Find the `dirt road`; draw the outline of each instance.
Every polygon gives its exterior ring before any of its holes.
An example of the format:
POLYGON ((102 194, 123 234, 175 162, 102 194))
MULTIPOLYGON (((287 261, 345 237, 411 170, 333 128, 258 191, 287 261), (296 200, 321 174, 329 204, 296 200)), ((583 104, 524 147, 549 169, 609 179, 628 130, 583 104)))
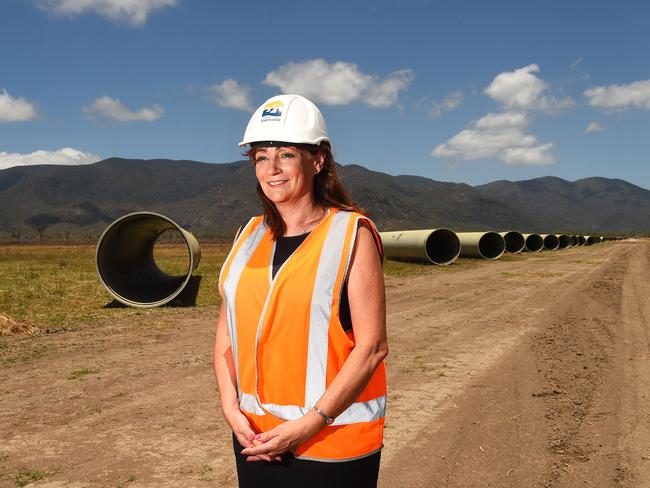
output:
MULTIPOLYGON (((650 487, 650 341, 650 241, 636 241, 513 257, 498 262, 477 262, 469 266, 437 268, 414 278, 387 279, 389 341, 389 400, 380 484, 384 487, 650 487)), ((0 357, 19 357, 19 361, 0 361, 0 486, 22 486, 22 480, 39 478, 30 487, 175 487, 236 486, 229 436, 218 411, 211 366, 211 352, 216 309, 196 311, 169 309, 161 320, 97 325, 67 332, 3 340, 0 357)))

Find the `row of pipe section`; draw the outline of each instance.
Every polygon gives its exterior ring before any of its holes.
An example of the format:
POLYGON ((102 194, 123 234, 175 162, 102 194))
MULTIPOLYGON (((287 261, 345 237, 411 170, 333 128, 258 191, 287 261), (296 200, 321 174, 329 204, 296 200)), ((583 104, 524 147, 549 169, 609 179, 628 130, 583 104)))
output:
POLYGON ((444 265, 453 263, 460 256, 475 257, 487 259, 498 259, 506 251, 506 242, 503 236, 495 232, 461 232, 457 233, 445 228, 439 229, 410 230, 380 233, 384 249, 385 256, 389 258, 419 260, 428 261, 435 264, 444 265))
POLYGON ((409 230, 380 233, 384 247, 384 251, 387 258, 427 261, 439 265, 445 265, 453 263, 459 256, 481 258, 491 260, 499 259, 506 252, 515 254, 523 251, 536 252, 547 250, 565 249, 583 245, 592 245, 603 241, 602 237, 561 234, 524 234, 515 231, 501 232, 456 232, 443 228, 437 229, 409 230))
MULTIPOLYGON (((141 308, 156 307, 186 297, 191 301, 198 291, 201 276, 193 277, 192 273, 198 266, 201 256, 199 243, 194 236, 168 217, 152 212, 135 212, 124 216, 111 223, 102 234, 96 248, 96 268, 101 283, 116 300, 124 305, 141 308), (187 249, 187 266, 185 272, 177 276, 173 276, 161 270, 154 258, 154 245, 167 231, 179 234, 187 249)), ((525 234, 513 231, 505 232, 454 232, 448 229, 410 230, 380 233, 387 258, 427 261, 439 265, 452 264, 459 256, 474 257, 492 260, 497 259, 506 252, 517 253, 524 251, 538 252, 544 249, 555 249, 583 245, 592 245, 603 240, 598 236, 584 236, 525 234)))

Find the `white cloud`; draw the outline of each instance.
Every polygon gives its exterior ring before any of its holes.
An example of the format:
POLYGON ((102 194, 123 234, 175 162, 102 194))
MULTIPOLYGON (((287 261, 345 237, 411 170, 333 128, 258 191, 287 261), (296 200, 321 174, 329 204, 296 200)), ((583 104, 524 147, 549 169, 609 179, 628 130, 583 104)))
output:
POLYGON ((11 96, 4 88, 0 92, 0 122, 17 122, 33 120, 38 117, 37 111, 35 105, 29 102, 23 98, 11 96))
POLYGON ((62 15, 72 16, 92 12, 111 20, 116 21, 121 21, 136 26, 140 26, 144 24, 151 12, 166 7, 174 6, 178 4, 178 0, 36 0, 39 5, 46 10, 62 15))
POLYGON ((569 68, 570 70, 574 70, 583 60, 583 57, 580 57, 570 64, 569 68))
POLYGON ((249 112, 253 110, 250 94, 250 88, 240 85, 235 79, 228 79, 220 83, 209 86, 207 91, 211 92, 213 100, 219 106, 224 107, 233 108, 249 112))
POLYGON ((371 83, 363 97, 364 100, 369 106, 379 108, 385 108, 397 104, 397 97, 399 92, 407 88, 408 84, 414 79, 414 72, 409 69, 405 69, 392 72, 388 77, 383 80, 376 80, 371 83))
POLYGON ((355 63, 337 62, 330 64, 321 59, 316 59, 299 63, 290 62, 273 71, 269 72, 264 80, 265 84, 278 87, 284 92, 301 94, 315 101, 320 101, 332 105, 343 105, 348 104, 360 98, 362 93, 372 82, 372 76, 361 73, 355 63))
POLYGON ((389 74, 386 78, 382 79, 374 75, 364 73, 353 63, 339 61, 331 64, 322 59, 314 59, 302 62, 290 62, 268 73, 264 81, 266 85, 274 86, 286 93, 294 93, 302 95, 316 102, 321 102, 331 105, 346 105, 356 101, 362 101, 371 107, 385 108, 396 104, 399 92, 405 89, 414 77, 414 72, 408 69, 395 71, 389 74))
POLYGON ((522 68, 509 72, 505 72, 498 74, 484 92, 507 109, 537 110, 551 112, 571 107, 575 104, 571 98, 558 99, 544 94, 548 91, 548 83, 534 74, 541 70, 537 64, 531 64, 522 68))
POLYGON ((102 96, 83 108, 84 113, 92 120, 102 119, 120 122, 141 121, 154 121, 161 117, 164 112, 163 108, 157 105, 148 108, 144 107, 134 111, 129 109, 123 105, 121 101, 107 96, 102 96))
POLYGON ((435 100, 425 104, 425 99, 423 99, 416 105, 423 105, 427 106, 426 111, 427 115, 434 118, 439 117, 444 113, 453 110, 462 104, 464 97, 462 92, 451 92, 441 101, 437 101, 435 100))
POLYGON ((432 152, 432 156, 461 160, 470 160, 491 158, 498 159, 509 165, 534 165, 551 164, 556 161, 551 151, 554 143, 541 144, 534 135, 526 133, 526 129, 529 122, 527 115, 521 112, 489 113, 477 121, 472 122, 469 127, 454 136, 446 142, 435 147, 432 152))
POLYGON ((98 155, 81 151, 70 147, 66 147, 55 151, 50 151, 40 150, 27 154, 0 152, 0 170, 15 166, 25 166, 43 164, 68 165, 73 165, 90 164, 98 161, 102 158, 98 155))
POLYGON ((584 94, 589 100, 589 104, 592 106, 610 109, 623 109, 633 107, 650 110, 650 80, 644 80, 620 85, 615 84, 607 86, 599 86, 591 88, 585 91, 584 94))
POLYGON ((585 133, 599 132, 605 130, 605 127, 600 123, 595 121, 591 121, 585 131, 585 133))
POLYGON ((504 150, 501 158, 506 164, 529 165, 542 165, 553 164, 555 160, 551 151, 554 143, 547 143, 545 144, 533 147, 509 147, 504 150))
POLYGON ((474 126, 478 129, 486 129, 486 130, 512 127, 523 128, 527 126, 529 121, 528 116, 523 112, 502 112, 500 113, 489 113, 474 123, 474 126))

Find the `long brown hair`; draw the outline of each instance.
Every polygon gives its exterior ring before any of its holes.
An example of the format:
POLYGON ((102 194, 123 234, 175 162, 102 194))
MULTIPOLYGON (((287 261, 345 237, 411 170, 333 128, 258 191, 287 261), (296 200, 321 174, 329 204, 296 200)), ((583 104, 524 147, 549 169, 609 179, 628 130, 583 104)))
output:
MULTIPOLYGON (((325 208, 333 207, 342 210, 358 212, 366 215, 364 211, 355 204, 349 192, 338 176, 331 146, 328 141, 323 141, 319 145, 301 144, 292 144, 292 146, 315 155, 320 151, 324 157, 324 163, 320 171, 314 176, 313 189, 314 203, 325 208)), ((286 231, 286 225, 275 205, 264 193, 258 181, 256 191, 264 210, 266 224, 276 239, 284 235, 286 231)), ((250 148, 245 154, 254 164, 256 153, 262 146, 250 148)))

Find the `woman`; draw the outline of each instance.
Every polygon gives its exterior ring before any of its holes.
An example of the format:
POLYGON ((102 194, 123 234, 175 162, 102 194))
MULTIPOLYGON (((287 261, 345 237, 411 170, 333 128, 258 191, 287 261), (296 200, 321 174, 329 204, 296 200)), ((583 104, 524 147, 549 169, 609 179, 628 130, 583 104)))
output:
POLYGON ((381 242, 373 223, 354 207, 337 175, 325 123, 319 109, 303 96, 281 95, 270 99, 253 114, 240 146, 250 145, 248 155, 253 164, 258 182, 257 191, 266 213, 253 218, 241 229, 222 268, 219 284, 223 300, 216 330, 214 365, 224 419, 231 426, 240 486, 326 486, 376 486, 382 444, 386 393, 384 362, 387 352, 381 242))

